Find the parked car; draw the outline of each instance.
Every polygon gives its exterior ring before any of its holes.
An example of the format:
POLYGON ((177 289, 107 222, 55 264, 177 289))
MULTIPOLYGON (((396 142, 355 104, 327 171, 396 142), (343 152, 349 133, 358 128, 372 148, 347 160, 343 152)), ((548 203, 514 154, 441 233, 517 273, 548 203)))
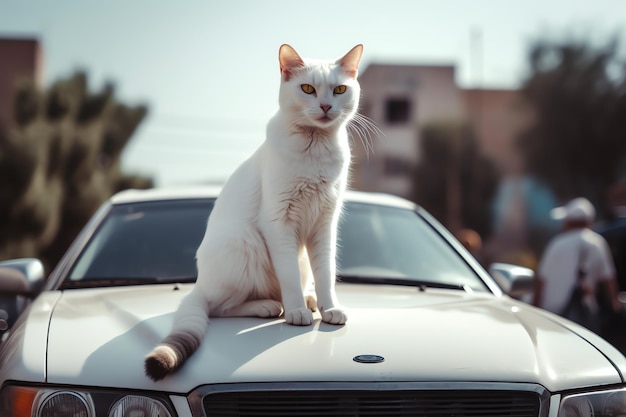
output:
POLYGON ((497 280, 511 293, 525 290, 533 278, 528 269, 496 264, 489 275, 452 235, 422 208, 397 197, 352 192, 348 195, 340 227, 337 288, 338 297, 349 312, 349 321, 343 326, 328 325, 317 318, 312 326, 290 326, 280 318, 213 318, 200 348, 179 371, 156 383, 143 374, 144 356, 168 333, 176 307, 195 282, 195 251, 203 235, 206 221, 219 189, 193 189, 125 191, 113 196, 92 218, 53 271, 44 280, 39 261, 30 258, 0 264, 0 294, 14 300, 14 310, 21 311, 16 322, 7 321, 9 329, 0 348, 0 415, 17 417, 212 416, 497 416, 532 417, 617 416, 626 414, 626 361, 623 355, 600 337, 577 325, 505 295, 497 280))

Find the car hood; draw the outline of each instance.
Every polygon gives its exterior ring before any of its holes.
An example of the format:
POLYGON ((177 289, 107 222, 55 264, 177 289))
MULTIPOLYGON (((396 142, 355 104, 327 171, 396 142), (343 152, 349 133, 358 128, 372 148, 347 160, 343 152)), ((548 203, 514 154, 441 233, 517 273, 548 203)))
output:
POLYGON ((419 290, 406 287, 382 287, 353 284, 338 284, 338 296, 349 311, 349 321, 343 326, 328 325, 318 320, 311 326, 289 326, 281 319, 235 318, 212 318, 203 344, 179 372, 157 383, 150 381, 143 373, 143 358, 169 331, 176 308, 191 286, 168 285, 88 289, 65 291, 58 299, 50 318, 47 354, 47 382, 54 383, 164 390, 185 393, 200 385, 211 383, 274 381, 471 381, 540 383, 550 390, 623 382, 618 369, 626 369, 623 356, 600 338, 576 326, 573 331, 556 317, 508 298, 446 290, 419 290), (378 355, 385 359, 379 363, 360 363, 352 359, 359 355, 378 355))

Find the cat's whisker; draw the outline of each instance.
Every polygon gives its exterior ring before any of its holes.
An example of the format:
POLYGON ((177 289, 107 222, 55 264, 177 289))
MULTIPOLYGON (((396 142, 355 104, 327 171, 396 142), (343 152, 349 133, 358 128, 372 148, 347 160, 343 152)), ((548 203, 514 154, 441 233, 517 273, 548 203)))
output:
POLYGON ((372 132, 372 127, 371 127, 360 119, 358 113, 353 119, 352 123, 349 126, 351 132, 354 135, 358 136, 368 154, 372 150, 371 146, 372 132))
POLYGON ((374 155, 374 148, 373 141, 384 136, 384 133, 376 126, 372 120, 363 115, 357 113, 353 117, 348 126, 349 131, 352 138, 356 136, 358 137, 366 153, 366 157, 369 158, 370 153, 374 155))

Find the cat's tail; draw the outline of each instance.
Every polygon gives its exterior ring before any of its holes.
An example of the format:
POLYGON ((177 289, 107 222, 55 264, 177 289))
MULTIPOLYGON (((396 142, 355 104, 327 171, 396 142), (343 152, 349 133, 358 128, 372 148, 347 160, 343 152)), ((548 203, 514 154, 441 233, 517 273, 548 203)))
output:
POLYGON ((169 335, 146 356, 144 364, 146 375, 155 381, 161 380, 182 366, 186 361, 198 348, 205 335, 209 320, 209 306, 205 297, 194 289, 185 297, 176 313, 173 326, 169 335))

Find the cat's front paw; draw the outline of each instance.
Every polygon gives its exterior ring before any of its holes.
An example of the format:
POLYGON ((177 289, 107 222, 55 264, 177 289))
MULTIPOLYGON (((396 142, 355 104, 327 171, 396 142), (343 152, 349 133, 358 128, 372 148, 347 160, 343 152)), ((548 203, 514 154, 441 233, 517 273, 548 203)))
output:
POLYGON ((283 310, 283 305, 278 301, 269 299, 267 300, 259 300, 259 303, 255 306, 256 310, 256 316, 264 318, 278 317, 282 314, 283 310))
POLYGON ((320 309, 322 320, 323 322, 336 325, 340 325, 345 324, 347 320, 347 314, 343 309, 336 307, 328 309, 320 309))
POLYGON ((286 312, 285 313, 285 321, 292 325, 297 325, 302 326, 311 325, 313 322, 313 313, 309 308, 305 307, 306 308, 300 308, 286 312))

